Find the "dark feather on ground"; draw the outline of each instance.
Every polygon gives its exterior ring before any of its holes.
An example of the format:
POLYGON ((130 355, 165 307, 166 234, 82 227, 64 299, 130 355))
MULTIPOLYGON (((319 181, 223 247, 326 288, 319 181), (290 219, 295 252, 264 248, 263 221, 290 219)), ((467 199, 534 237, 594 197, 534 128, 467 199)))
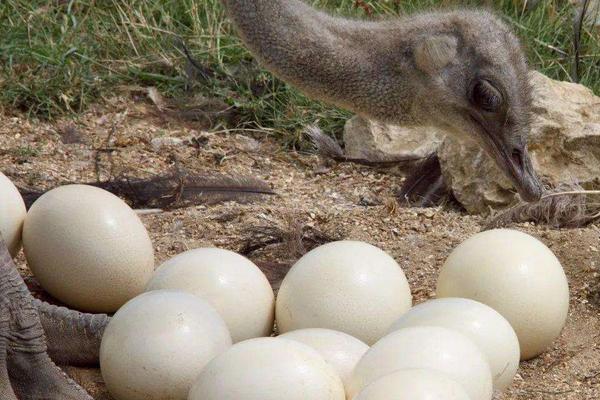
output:
POLYGON ((439 160, 437 153, 432 153, 414 167, 409 173, 397 195, 398 201, 403 204, 413 207, 429 207, 438 205, 446 201, 451 198, 451 194, 444 181, 439 160))
MULTIPOLYGON (((267 182, 253 177, 212 174, 199 175, 176 172, 170 175, 158 176, 145 179, 124 176, 115 178, 109 181, 83 183, 104 189, 124 199, 132 208, 154 208, 169 209, 186 207, 201 204, 213 204, 228 201, 247 202, 256 200, 259 196, 276 194, 267 182)), ((28 209, 34 201, 47 191, 34 188, 19 187, 28 209)))

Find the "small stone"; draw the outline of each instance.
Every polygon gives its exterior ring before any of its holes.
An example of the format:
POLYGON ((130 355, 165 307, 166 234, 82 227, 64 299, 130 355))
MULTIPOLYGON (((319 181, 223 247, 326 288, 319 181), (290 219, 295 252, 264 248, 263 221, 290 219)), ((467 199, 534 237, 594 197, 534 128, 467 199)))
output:
POLYGON ((183 145, 184 141, 182 139, 174 137, 158 137, 151 140, 151 146, 156 153, 165 147, 170 147, 179 146, 183 145))
POLYGON ((362 206, 367 207, 377 206, 382 204, 382 201, 375 195, 371 193, 366 193, 368 194, 361 195, 359 200, 358 205, 362 206))
POLYGON ((260 142, 251 137, 239 134, 235 136, 237 146, 240 150, 252 153, 260 151, 260 142))

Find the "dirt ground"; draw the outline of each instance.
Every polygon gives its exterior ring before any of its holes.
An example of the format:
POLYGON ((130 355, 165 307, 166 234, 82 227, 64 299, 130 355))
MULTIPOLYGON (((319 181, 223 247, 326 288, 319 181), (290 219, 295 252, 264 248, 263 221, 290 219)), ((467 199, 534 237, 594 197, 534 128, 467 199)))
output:
MULTIPOLYGON (((350 164, 325 165, 317 156, 286 151, 267 135, 261 134, 254 139, 231 132, 206 133, 194 129, 194 125, 159 117, 146 102, 117 99, 74 120, 51 123, 36 123, 20 117, 0 113, 0 170, 20 185, 48 187, 68 182, 87 182, 96 180, 97 172, 103 179, 124 172, 139 176, 168 172, 176 162, 188 171, 250 175, 267 181, 278 194, 248 204, 228 203, 198 206, 141 216, 154 242, 157 264, 180 252, 200 246, 213 245, 239 251, 256 235, 251 229, 263 226, 289 226, 291 221, 316 229, 332 238, 347 238, 367 241, 389 252, 403 268, 409 280, 416 304, 433 297, 438 270, 454 246, 480 230, 484 220, 450 208, 413 209, 397 207, 393 196, 402 178, 396 174, 350 164), (174 137, 186 139, 183 144, 154 148, 151 142, 156 137, 174 137)), ((495 397, 502 400, 565 399, 600 399, 600 328, 599 227, 593 226, 582 229, 558 230, 524 224, 516 227, 539 238, 555 252, 566 270, 571 290, 571 307, 567 325, 560 339, 540 357, 523 363, 512 388, 495 397)), ((252 260, 275 262, 289 265, 298 255, 295 249, 284 243, 271 245, 251 253, 252 260)), ((67 372, 99 399, 109 399, 98 371, 69 368, 67 372)), ((21 255, 18 262, 24 275, 29 274, 21 255)))

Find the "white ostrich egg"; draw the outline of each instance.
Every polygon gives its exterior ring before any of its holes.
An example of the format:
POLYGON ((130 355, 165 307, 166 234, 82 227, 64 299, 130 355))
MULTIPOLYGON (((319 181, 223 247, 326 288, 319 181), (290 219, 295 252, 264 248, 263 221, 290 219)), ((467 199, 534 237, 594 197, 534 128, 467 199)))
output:
POLYGON ((361 391, 368 385, 384 376, 401 369, 430 369, 443 373, 463 387, 469 396, 470 400, 491 400, 493 392, 492 377, 489 365, 484 355, 477 345, 464 335, 454 330, 433 326, 420 326, 401 329, 386 336, 373 345, 359 362, 354 370, 349 390, 350 397, 355 395, 361 391))
POLYGON ((212 360, 204 369, 190 391, 188 400, 345 400, 345 395, 343 385, 335 370, 312 348, 296 341, 278 338, 255 338, 235 344, 229 350, 212 360))
POLYGON ((0 172, 0 233, 12 257, 16 256, 21 247, 22 229, 26 214, 26 208, 23 199, 14 184, 4 175, 0 172))
POLYGON ((508 321, 497 312, 490 307, 473 300, 460 298, 442 298, 424 302, 412 308, 393 324, 390 332, 413 326, 438 326, 456 330, 466 336, 479 346, 489 362, 494 382, 494 388, 498 390, 506 389, 511 383, 519 367, 520 353, 518 338, 508 321))
POLYGON ((109 323, 103 335, 100 351, 100 366, 103 378, 110 393, 117 400, 160 400, 164 399, 185 400, 192 385, 206 364, 216 356, 227 350, 231 345, 231 339, 225 323, 213 307, 203 300, 191 294, 179 291, 160 290, 145 293, 129 301, 116 313, 109 323))
POLYGON ((48 191, 33 204, 26 217, 23 230, 23 246, 29 267, 43 288, 57 299, 76 309, 91 312, 114 312, 127 301, 143 292, 154 270, 154 251, 148 232, 134 211, 118 197, 102 189, 84 185, 67 185, 48 191))
POLYGON ((401 268, 392 257, 382 250, 367 243, 355 241, 338 241, 321 246, 310 251, 294 264, 282 282, 276 302, 276 318, 278 327, 281 333, 304 328, 325 328, 340 331, 355 337, 370 345, 375 342, 387 332, 391 324, 412 306, 412 298, 407 280, 401 268))
POLYGON ((534 357, 545 351, 559 335, 566 322, 569 305, 569 292, 568 283, 563 269, 558 259, 543 243, 531 236, 519 231, 507 229, 498 229, 479 233, 460 244, 450 255, 441 270, 437 284, 437 297, 460 297, 473 299, 489 306, 506 318, 516 332, 520 345, 521 359, 526 360, 534 357))

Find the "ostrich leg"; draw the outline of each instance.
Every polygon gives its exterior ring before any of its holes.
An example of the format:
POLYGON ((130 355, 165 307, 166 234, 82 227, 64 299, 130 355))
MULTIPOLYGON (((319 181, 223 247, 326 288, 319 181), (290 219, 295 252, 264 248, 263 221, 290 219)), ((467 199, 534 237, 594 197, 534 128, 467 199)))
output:
POLYGON ((0 400, 16 400, 16 396, 11 386, 8 374, 7 365, 8 336, 10 320, 10 313, 7 299, 0 299, 0 400))
POLYGON ((37 309, 32 297, 17 270, 2 238, 0 238, 0 400, 93 400, 89 395, 54 364, 48 355, 44 332, 37 309))
POLYGON ((86 367, 97 366, 99 362, 99 353, 102 335, 110 319, 106 314, 90 314, 78 312, 64 307, 55 306, 34 298, 34 304, 37 308, 46 337, 48 353, 52 360, 59 365, 64 365, 86 367))

